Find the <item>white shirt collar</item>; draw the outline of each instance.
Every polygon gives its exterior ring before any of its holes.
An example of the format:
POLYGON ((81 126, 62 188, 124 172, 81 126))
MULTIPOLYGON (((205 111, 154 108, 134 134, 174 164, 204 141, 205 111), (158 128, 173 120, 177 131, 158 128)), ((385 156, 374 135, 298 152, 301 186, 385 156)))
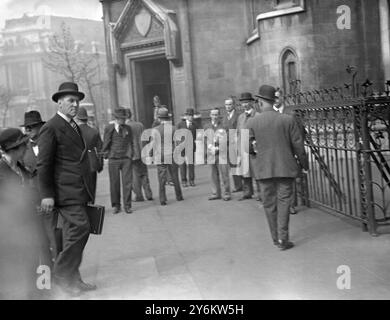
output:
POLYGON ((61 112, 59 111, 57 111, 57 114, 63 118, 63 119, 69 123, 70 123, 72 119, 71 119, 67 116, 61 112))
POLYGON ((229 117, 229 120, 233 117, 235 110, 234 108, 231 112, 230 110, 228 117, 229 117))

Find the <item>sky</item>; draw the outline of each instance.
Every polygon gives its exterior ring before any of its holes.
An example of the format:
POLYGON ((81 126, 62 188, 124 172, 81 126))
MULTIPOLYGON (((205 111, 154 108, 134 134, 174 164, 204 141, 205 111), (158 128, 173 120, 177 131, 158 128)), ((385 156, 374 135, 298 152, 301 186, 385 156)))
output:
POLYGON ((5 20, 8 19, 21 17, 25 13, 29 13, 33 14, 42 13, 50 14, 58 16, 64 16, 80 18, 86 18, 96 20, 101 20, 102 12, 101 3, 97 0, 0 0, 0 30, 4 27, 5 20))

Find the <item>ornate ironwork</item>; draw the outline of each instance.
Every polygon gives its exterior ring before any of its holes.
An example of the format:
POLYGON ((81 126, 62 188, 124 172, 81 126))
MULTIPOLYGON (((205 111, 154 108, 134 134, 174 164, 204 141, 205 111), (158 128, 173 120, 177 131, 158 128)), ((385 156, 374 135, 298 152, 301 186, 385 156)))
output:
POLYGON ((294 93, 284 97, 285 108, 293 111, 305 129, 306 134, 305 139, 311 166, 308 176, 308 186, 306 202, 322 206, 354 219, 361 221, 364 230, 368 230, 373 235, 377 235, 377 227, 390 223, 390 80, 386 81, 382 90, 375 90, 373 82, 368 79, 359 86, 356 81, 357 73, 356 67, 348 66, 347 70, 351 77, 351 83, 347 83, 342 86, 294 93))

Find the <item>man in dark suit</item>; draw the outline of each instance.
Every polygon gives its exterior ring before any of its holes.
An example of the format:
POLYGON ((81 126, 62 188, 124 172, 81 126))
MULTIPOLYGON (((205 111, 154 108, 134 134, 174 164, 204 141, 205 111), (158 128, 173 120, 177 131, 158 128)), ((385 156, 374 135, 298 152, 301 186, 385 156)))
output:
MULTIPOLYGON (((230 129, 237 129, 237 123, 239 115, 236 109, 234 98, 230 96, 225 102, 225 106, 226 112, 222 120, 222 124, 228 135, 230 129)), ((242 184, 242 180, 240 176, 236 174, 232 171, 232 174, 234 186, 233 193, 241 192, 243 187, 242 184)), ((231 170, 236 170, 237 165, 230 160, 236 160, 234 154, 229 156, 229 162, 231 170)), ((229 141, 229 143, 234 143, 234 141, 229 141)), ((234 146, 230 149, 235 150, 234 146)))
POLYGON ((121 211, 121 199, 120 177, 122 174, 122 180, 123 202, 126 214, 132 214, 132 168, 133 146, 133 137, 131 128, 125 124, 127 117, 127 112, 125 108, 119 108, 114 110, 114 114, 115 122, 107 126, 104 131, 104 135, 102 152, 104 153, 105 158, 109 158, 109 172, 110 184, 111 204, 114 209, 113 213, 116 214, 121 211))
POLYGON ((178 175, 178 166, 173 157, 174 146, 175 144, 173 140, 174 128, 171 123, 170 118, 171 117, 166 106, 162 106, 157 112, 157 116, 160 124, 156 127, 152 129, 152 140, 151 144, 154 152, 153 156, 157 165, 157 169, 159 186, 159 196, 160 204, 163 206, 167 205, 167 199, 165 187, 168 177, 168 173, 171 175, 177 201, 182 201, 183 197, 178 175))
POLYGON ((207 150, 207 162, 214 162, 210 163, 211 169, 211 185, 212 193, 210 197, 208 198, 210 201, 222 199, 221 184, 222 182, 223 190, 223 201, 231 201, 230 179, 229 172, 230 167, 228 161, 228 140, 227 142, 228 135, 220 119, 220 112, 218 108, 213 108, 210 112, 211 123, 205 125, 206 136, 208 130, 212 130, 213 136, 213 141, 209 141, 206 138, 207 150))
POLYGON ((55 260, 53 273, 55 285, 67 293, 73 295, 79 294, 83 291, 95 290, 96 286, 88 284, 82 281, 79 269, 82 259, 82 255, 90 233, 90 225, 86 209, 88 204, 92 199, 92 195, 88 187, 89 173, 89 165, 86 146, 80 129, 73 119, 77 114, 80 100, 84 99, 84 94, 78 90, 77 84, 70 82, 60 84, 58 91, 52 96, 52 100, 58 104, 58 113, 41 128, 38 144, 39 149, 38 160, 38 175, 41 197, 41 209, 47 213, 52 213, 54 209, 58 211, 62 218, 63 222, 62 228, 63 232, 63 249, 55 260))
POLYGON ((92 193, 93 197, 92 203, 95 203, 96 191, 97 173, 100 173, 103 169, 104 163, 103 158, 100 154, 102 147, 103 142, 102 141, 98 130, 89 126, 88 123, 88 116, 87 111, 84 107, 80 107, 76 118, 83 137, 85 141, 88 154, 90 169, 90 189, 92 193))
MULTIPOLYGON (((39 207, 41 200, 39 192, 39 186, 37 172, 37 164, 39 151, 38 142, 40 129, 41 129, 45 122, 42 120, 39 112, 34 110, 25 113, 24 118, 24 124, 20 126, 25 128, 25 132, 29 136, 29 140, 27 144, 27 148, 22 161, 23 165, 30 175, 32 179, 32 188, 34 195, 35 207, 39 207)), ((52 267, 55 260, 61 249, 62 244, 62 230, 56 228, 57 224, 58 214, 56 211, 55 213, 42 215, 40 217, 40 222, 42 227, 41 238, 41 258, 42 264, 52 267)))
POLYGON ((195 187, 195 167, 194 163, 195 157, 194 158, 196 143, 195 145, 196 135, 196 131, 198 128, 194 121, 195 112, 193 108, 187 108, 185 115, 185 119, 177 125, 177 129, 186 129, 188 134, 192 136, 186 137, 186 141, 192 143, 192 146, 189 148, 192 149, 191 154, 184 154, 187 148, 183 150, 182 155, 185 159, 184 163, 180 165, 180 169, 181 179, 183 187, 188 187, 188 181, 191 187, 195 187), (187 168, 188 170, 188 180, 187 179, 187 168))
POLYGON ((153 200, 152 190, 151 189, 148 174, 148 169, 146 164, 142 160, 142 152, 143 144, 141 140, 141 137, 144 130, 144 125, 140 122, 134 121, 132 118, 132 114, 130 109, 127 109, 128 115, 128 119, 125 123, 130 126, 132 132, 133 138, 133 155, 132 159, 133 175, 133 190, 136 196, 135 201, 140 202, 144 201, 144 197, 142 192, 142 188, 145 194, 146 199, 150 201, 153 200))
POLYGON ((267 85, 262 85, 257 96, 260 100, 261 108, 262 113, 249 120, 245 127, 250 130, 255 139, 258 165, 258 175, 263 196, 263 204, 267 217, 273 241, 281 250, 286 250, 294 247, 293 243, 289 241, 289 210, 293 200, 293 187, 294 179, 298 176, 300 169, 297 162, 296 156, 304 170, 308 170, 308 162, 305 151, 302 136, 295 120, 290 115, 282 114, 274 110, 273 105, 275 101, 275 88, 267 85))

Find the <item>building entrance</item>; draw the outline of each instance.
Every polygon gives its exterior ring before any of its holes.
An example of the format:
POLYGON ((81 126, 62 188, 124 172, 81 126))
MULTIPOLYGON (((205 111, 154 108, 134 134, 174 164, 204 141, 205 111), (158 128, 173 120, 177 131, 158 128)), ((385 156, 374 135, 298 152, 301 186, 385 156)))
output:
POLYGON ((171 114, 173 114, 173 110, 171 94, 170 72, 168 59, 162 58, 154 58, 135 62, 135 80, 137 100, 136 111, 138 120, 144 124, 145 128, 149 128, 152 126, 154 113, 153 98, 156 95, 160 97, 161 104, 166 105, 168 108, 171 114))

